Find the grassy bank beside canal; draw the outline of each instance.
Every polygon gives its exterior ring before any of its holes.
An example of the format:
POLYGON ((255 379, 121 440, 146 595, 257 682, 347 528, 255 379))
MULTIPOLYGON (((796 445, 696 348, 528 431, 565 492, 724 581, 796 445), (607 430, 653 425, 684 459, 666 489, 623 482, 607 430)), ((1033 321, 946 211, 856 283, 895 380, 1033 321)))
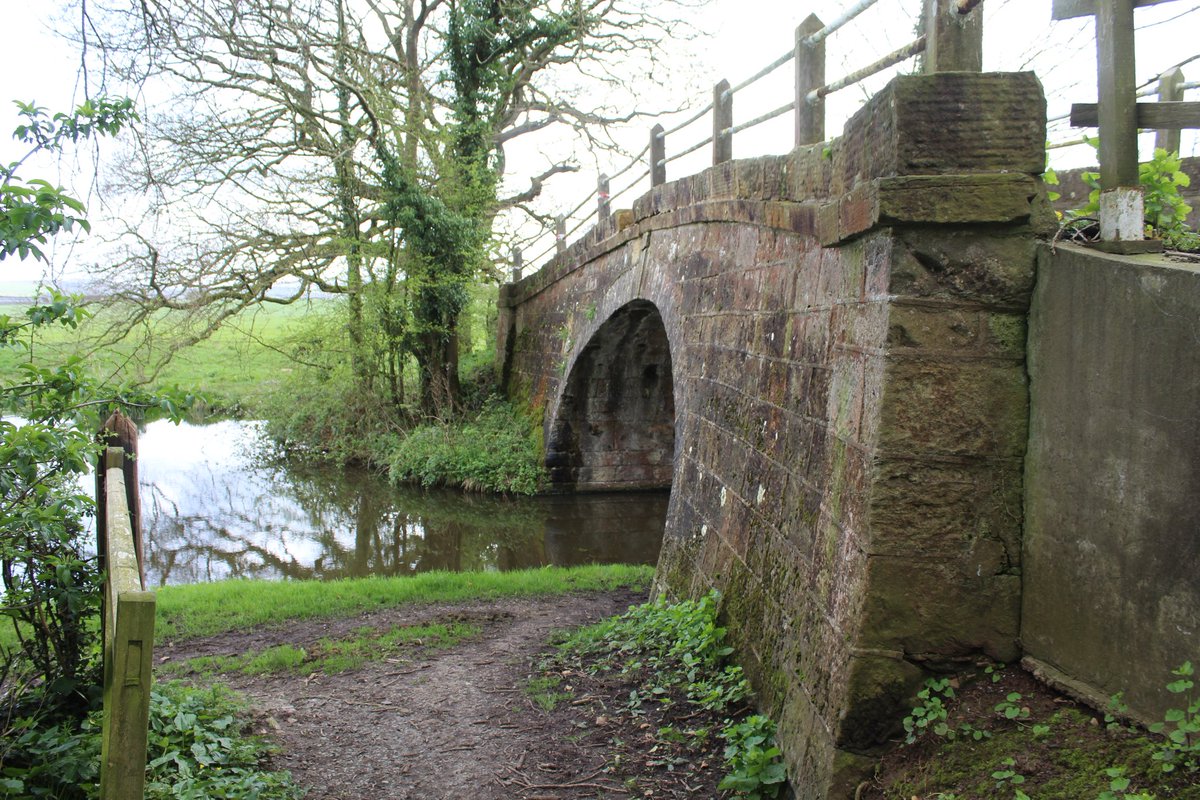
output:
MULTIPOLYGON (((567 567, 549 567, 507 572, 432 572, 409 576, 384 578, 374 577, 326 582, 239 580, 162 587, 157 589, 156 640, 185 639, 292 620, 336 617, 408 604, 461 602, 516 597, 554 596, 574 591, 610 590, 620 588, 647 589, 653 577, 654 567, 616 564, 567 567)), ((0 648, 13 649, 19 644, 11 625, 0 626, 0 648)))
POLYGON ((456 602, 514 597, 552 596, 574 591, 609 590, 624 587, 645 589, 653 577, 653 567, 626 565, 589 565, 574 567, 550 567, 508 572, 433 572, 404 577, 351 579, 331 582, 303 581, 257 581, 239 580, 165 587, 157 590, 156 640, 183 639, 291 620, 342 616, 406 604, 456 602))

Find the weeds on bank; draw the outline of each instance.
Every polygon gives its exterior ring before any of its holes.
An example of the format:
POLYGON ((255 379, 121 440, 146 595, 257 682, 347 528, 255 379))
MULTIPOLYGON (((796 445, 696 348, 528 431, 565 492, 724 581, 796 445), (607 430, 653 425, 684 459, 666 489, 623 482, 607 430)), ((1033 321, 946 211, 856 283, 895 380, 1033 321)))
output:
MULTIPOLYGON (((736 797, 754 800, 779 797, 786 781, 781 752, 775 742, 775 725, 763 715, 747 716, 751 689, 740 667, 728 662, 733 650, 726 642, 726 630, 717 624, 718 595, 714 592, 698 600, 669 604, 660 600, 631 608, 626 614, 572 632, 561 643, 547 670, 581 671, 595 675, 614 674, 632 679, 634 686, 619 712, 633 718, 651 718, 651 711, 683 710, 676 720, 693 720, 706 713, 723 719, 718 733, 725 742, 724 757, 728 773, 718 787, 736 797)), ((662 755, 648 765, 672 769, 682 757, 673 754, 680 748, 699 753, 709 746, 711 730, 707 725, 683 726, 672 724, 657 727, 655 748, 662 755)))
MULTIPOLYGON (((926 681, 904 723, 906 746, 921 749, 916 759, 897 754, 901 768, 891 772, 869 797, 899 798, 958 798, 1114 800, 1200 800, 1200 697, 1196 697, 1193 667, 1189 661, 1171 673, 1176 678, 1165 687, 1182 701, 1147 731, 1121 722, 1126 709, 1120 694, 1113 697, 1103 720, 1070 704, 1059 703, 1050 710, 1015 691, 1004 692, 998 701, 979 706, 977 691, 971 707, 961 706, 960 685, 978 679, 974 676, 932 678, 926 681)), ((1005 678, 1003 667, 990 667, 981 678, 997 684, 1005 678)))
MULTIPOLYGON (((207 800, 211 798, 257 798, 261 800, 295 800, 303 794, 286 773, 262 770, 260 762, 271 749, 263 740, 246 735, 241 702, 234 694, 219 687, 197 689, 174 683, 159 684, 151 694, 145 800, 207 800)), ((89 713, 80 726, 59 725, 51 728, 20 730, 0 748, 0 798, 60 798, 64 800, 92 800, 99 796, 101 711, 89 713)))
POLYGON ((304 648, 286 644, 233 656, 206 656, 193 658, 175 665, 164 665, 164 671, 205 675, 238 672, 248 675, 280 673, 306 673, 323 672, 330 675, 357 669, 369 662, 393 657, 405 650, 424 649, 445 649, 479 635, 483 629, 478 625, 459 622, 409 626, 396 626, 382 632, 367 625, 357 629, 351 637, 339 640, 323 639, 308 652, 304 648))

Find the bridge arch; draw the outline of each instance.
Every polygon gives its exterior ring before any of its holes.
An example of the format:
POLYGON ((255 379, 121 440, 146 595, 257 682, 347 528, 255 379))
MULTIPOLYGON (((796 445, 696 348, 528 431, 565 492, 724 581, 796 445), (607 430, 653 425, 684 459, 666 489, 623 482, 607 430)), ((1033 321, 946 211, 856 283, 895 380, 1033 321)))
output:
POLYGON ((583 346, 576 349, 555 407, 546 445, 546 463, 556 489, 590 491, 669 488, 672 480, 676 442, 675 389, 670 342, 661 313, 654 303, 640 298, 624 304, 597 326, 583 346))
POLYGON ((671 360, 674 478, 654 591, 684 597, 719 588, 739 659, 767 711, 775 717, 798 795, 806 800, 850 796, 932 665, 987 656, 1008 662, 1019 656, 1022 478, 1029 410, 1024 331, 1037 254, 1034 235, 1052 228, 1038 179, 1044 164, 1044 103, 1033 75, 945 73, 898 78, 848 122, 843 138, 780 156, 730 162, 652 189, 626 213, 581 238, 536 273, 502 288, 499 299, 500 380, 510 398, 541 419, 550 464, 563 488, 585 488, 608 451, 583 449, 598 418, 620 423, 620 413, 599 416, 614 378, 634 380, 641 362, 628 349, 635 318, 660 320, 671 360))

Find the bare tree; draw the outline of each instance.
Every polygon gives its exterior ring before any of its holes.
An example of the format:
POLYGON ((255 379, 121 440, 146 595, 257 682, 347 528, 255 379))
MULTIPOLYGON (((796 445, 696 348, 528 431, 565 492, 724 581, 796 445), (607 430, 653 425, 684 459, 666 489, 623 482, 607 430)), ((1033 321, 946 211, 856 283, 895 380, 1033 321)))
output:
POLYGON ((347 295, 349 356, 356 382, 365 390, 385 376, 395 402, 403 401, 403 362, 411 355, 419 366, 423 411, 444 414, 458 403, 456 331, 466 285, 496 272, 484 258, 497 213, 525 207, 553 176, 576 169, 570 162, 540 166, 511 197, 500 196, 501 178, 515 178, 506 153, 516 141, 556 127, 578 131, 588 147, 616 147, 606 129, 636 116, 590 99, 624 89, 632 108, 635 74, 651 60, 660 42, 687 29, 685 23, 646 9, 642 0, 180 0, 146 0, 138 7, 93 8, 108 61, 122 78, 145 86, 143 97, 170 96, 147 107, 142 145, 124 162, 115 181, 130 195, 145 198, 137 215, 127 215, 120 255, 105 272, 114 297, 136 309, 112 334, 124 333, 166 308, 186 317, 186 331, 171 347, 185 346, 209 335, 225 320, 256 303, 291 303, 313 290, 347 295))

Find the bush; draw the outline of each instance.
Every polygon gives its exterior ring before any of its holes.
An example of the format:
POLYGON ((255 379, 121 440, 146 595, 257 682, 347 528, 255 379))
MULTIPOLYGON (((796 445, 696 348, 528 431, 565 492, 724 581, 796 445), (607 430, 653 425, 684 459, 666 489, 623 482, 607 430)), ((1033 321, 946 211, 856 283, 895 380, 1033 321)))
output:
MULTIPOLYGON (((145 800, 232 798, 258 798, 262 800, 291 800, 302 795, 287 773, 263 771, 258 764, 268 749, 260 739, 245 735, 244 724, 237 716, 242 708, 233 694, 218 687, 201 691, 179 684, 164 684, 151 693, 145 800)), ((64 800, 90 800, 99 796, 99 771, 102 716, 98 709, 87 716, 79 726, 66 723, 41 728, 19 720, 0 753, 0 798, 60 798, 64 800)))
POLYGON ((507 403, 494 399, 485 404, 478 416, 467 422, 446 424, 438 423, 416 427, 396 445, 388 460, 390 478, 395 482, 416 482, 424 486, 443 485, 461 487, 465 489, 507 493, 534 494, 545 477, 535 433, 528 420, 522 417, 507 403))

